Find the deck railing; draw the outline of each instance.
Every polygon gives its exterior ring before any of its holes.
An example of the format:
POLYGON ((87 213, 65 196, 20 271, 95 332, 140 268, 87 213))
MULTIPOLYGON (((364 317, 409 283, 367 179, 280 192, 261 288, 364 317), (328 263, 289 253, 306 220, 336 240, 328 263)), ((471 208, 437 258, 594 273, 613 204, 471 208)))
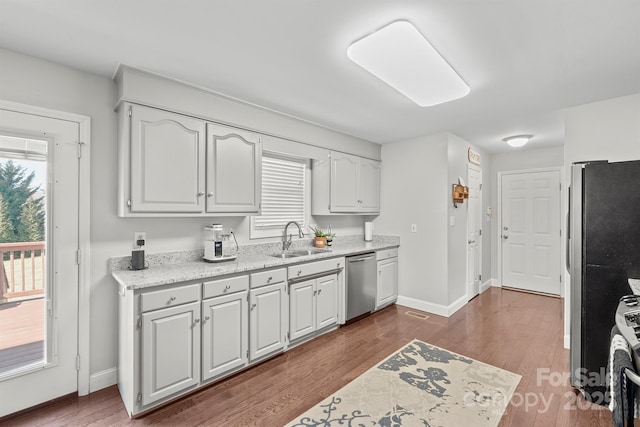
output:
POLYGON ((0 243, 0 261, 2 261, 2 265, 0 265, 0 291, 3 300, 8 300, 18 298, 44 295, 46 278, 45 277, 46 268, 45 249, 45 242, 19 242, 15 243, 0 243))

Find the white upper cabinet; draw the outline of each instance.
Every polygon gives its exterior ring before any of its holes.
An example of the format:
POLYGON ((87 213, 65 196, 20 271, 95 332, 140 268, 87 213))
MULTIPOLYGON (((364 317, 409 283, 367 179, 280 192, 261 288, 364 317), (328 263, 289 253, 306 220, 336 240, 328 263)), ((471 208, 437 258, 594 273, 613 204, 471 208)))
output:
POLYGON ((362 158, 360 159, 359 178, 359 188, 360 192, 359 203, 359 211, 376 213, 380 211, 380 162, 362 158))
POLYGON ((332 212, 357 212, 359 205, 359 194, 358 183, 359 179, 358 175, 360 158, 356 156, 333 152, 331 154, 331 180, 330 178, 331 187, 330 208, 332 212))
POLYGON ((203 121, 165 111, 131 105, 130 110, 131 135, 130 152, 131 159, 130 188, 130 212, 135 213, 162 212, 185 213, 198 213, 204 211, 204 180, 205 168, 204 159, 205 137, 205 125, 203 121))
POLYGON ((380 213, 380 162, 348 154, 336 152, 331 152, 327 161, 323 160, 317 160, 313 162, 312 187, 312 215, 343 214, 369 214, 380 213))
POLYGON ((260 213, 261 185, 261 145, 259 135, 231 127, 214 124, 195 118, 162 110, 127 103, 123 103, 119 112, 120 122, 119 129, 118 216, 198 216, 221 215, 251 215, 260 213))
POLYGON ((229 127, 208 123, 207 128, 207 172, 206 185, 207 189, 206 206, 207 212, 214 213, 224 212, 229 213, 249 213, 256 214, 260 212, 261 189, 261 146, 259 136, 252 133, 229 127))

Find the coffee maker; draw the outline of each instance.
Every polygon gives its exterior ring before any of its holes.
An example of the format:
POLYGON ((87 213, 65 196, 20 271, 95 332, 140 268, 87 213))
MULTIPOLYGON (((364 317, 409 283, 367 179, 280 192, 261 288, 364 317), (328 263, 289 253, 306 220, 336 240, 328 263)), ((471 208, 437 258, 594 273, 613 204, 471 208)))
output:
POLYGON ((204 250, 204 258, 209 260, 213 260, 217 258, 222 258, 223 254, 223 241, 224 237, 223 226, 222 224, 213 224, 205 227, 204 250))

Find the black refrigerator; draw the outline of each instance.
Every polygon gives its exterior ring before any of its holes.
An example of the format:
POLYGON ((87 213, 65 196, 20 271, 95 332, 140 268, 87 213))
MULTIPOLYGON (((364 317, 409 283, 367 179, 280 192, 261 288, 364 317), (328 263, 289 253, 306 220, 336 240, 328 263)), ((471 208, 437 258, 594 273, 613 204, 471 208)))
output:
POLYGON ((570 287, 570 372, 571 384, 582 392, 586 398, 601 404, 607 388, 605 375, 609 352, 610 330, 615 324, 615 313, 620 297, 633 293, 628 282, 628 278, 640 278, 640 161, 615 162, 599 161, 572 164, 568 218, 567 267, 571 276, 570 287))

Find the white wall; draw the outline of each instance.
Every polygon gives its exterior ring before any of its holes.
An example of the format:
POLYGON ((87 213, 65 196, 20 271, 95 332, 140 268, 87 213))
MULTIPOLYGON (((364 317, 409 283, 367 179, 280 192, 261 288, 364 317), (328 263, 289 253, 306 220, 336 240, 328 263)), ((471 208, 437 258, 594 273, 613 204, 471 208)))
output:
MULTIPOLYGON (((117 287, 108 270, 108 259, 113 256, 129 255, 134 231, 147 231, 147 249, 149 253, 202 248, 202 227, 214 221, 236 226, 240 243, 248 243, 248 221, 241 218, 120 218, 116 217, 116 134, 117 122, 114 110, 116 91, 114 81, 36 58, 0 49, 0 60, 2 76, 0 80, 0 99, 91 116, 91 228, 90 335, 90 372, 97 385, 108 385, 116 380, 115 369, 117 362, 117 287)), ((337 217, 331 220, 333 229, 341 235, 362 233, 362 227, 365 217, 337 217)), ((346 136, 327 130, 322 132, 328 135, 334 134, 344 141, 346 136)), ((316 126, 305 122, 305 126, 313 127, 314 136, 319 133, 316 126)), ((296 130, 299 134, 303 126, 297 126, 296 130)), ((378 148, 372 147, 373 153, 378 148)))
POLYGON ((401 240, 399 255, 399 294, 405 297, 446 306, 448 301, 447 284, 447 198, 448 191, 447 178, 447 134, 438 134, 382 146, 381 214, 375 221, 375 232, 381 234, 399 235, 401 240), (417 224, 417 233, 411 233, 410 224, 417 224))
MULTIPOLYGON (((552 147, 554 148, 532 149, 513 149, 513 151, 491 155, 491 176, 490 180, 491 190, 491 200, 490 205, 493 209, 493 214, 491 220, 491 248, 490 252, 491 268, 491 278, 498 280, 500 273, 498 270, 498 245, 501 240, 493 235, 499 229, 498 218, 498 173, 501 172, 534 169, 550 167, 561 167, 564 163, 564 156, 563 147, 552 147)), ((533 144, 535 140, 530 143, 533 144)))
MULTIPOLYGON (((569 183, 570 166, 573 162, 591 160, 606 160, 613 161, 640 160, 640 94, 636 94, 570 108, 565 111, 565 135, 564 158, 565 172, 569 183)), ((565 347, 568 347, 570 302, 569 281, 565 285, 565 347)))
MULTIPOLYGON (((457 182, 458 175, 467 180, 467 150, 470 144, 450 133, 441 133, 382 146, 382 213, 375 221, 376 233, 400 235, 401 241, 399 264, 399 286, 400 302, 439 314, 445 314, 454 303, 466 295, 466 274, 465 265, 467 245, 466 232, 467 204, 454 209, 451 197, 451 185, 457 182), (449 226, 449 215, 456 218, 456 226, 449 226), (410 231, 410 224, 417 224, 417 234, 410 231)), ((483 158, 488 157, 481 152, 483 158)))

